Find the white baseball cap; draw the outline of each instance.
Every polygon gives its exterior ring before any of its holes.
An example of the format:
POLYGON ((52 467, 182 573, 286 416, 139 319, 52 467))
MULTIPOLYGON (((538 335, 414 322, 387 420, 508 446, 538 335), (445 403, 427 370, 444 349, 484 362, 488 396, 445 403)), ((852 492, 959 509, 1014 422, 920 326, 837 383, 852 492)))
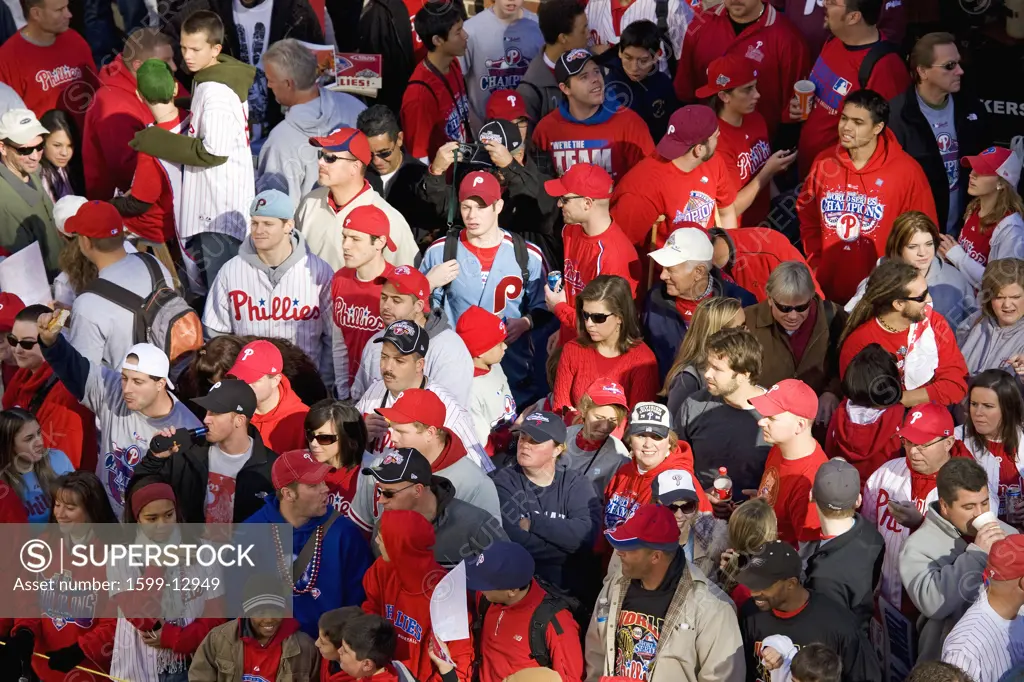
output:
POLYGON ((690 261, 703 262, 713 261, 714 248, 707 234, 701 229, 689 227, 677 229, 670 235, 663 248, 653 251, 649 255, 654 261, 663 267, 670 267, 690 261))
POLYGON ((169 378, 169 360, 165 353, 154 345, 147 343, 134 344, 129 350, 123 362, 121 369, 141 372, 152 377, 164 378, 167 382, 167 388, 174 389, 173 384, 169 378), (138 363, 129 363, 128 358, 133 355, 138 358, 138 363))
POLYGON ((71 237, 64 229, 66 221, 76 214, 81 206, 89 202, 85 197, 74 195, 66 195, 53 204, 53 212, 54 222, 59 233, 66 237, 71 237))
POLYGON ((8 140, 17 145, 25 145, 38 136, 48 135, 49 131, 41 125, 33 112, 27 109, 10 109, 0 117, 0 140, 8 140))

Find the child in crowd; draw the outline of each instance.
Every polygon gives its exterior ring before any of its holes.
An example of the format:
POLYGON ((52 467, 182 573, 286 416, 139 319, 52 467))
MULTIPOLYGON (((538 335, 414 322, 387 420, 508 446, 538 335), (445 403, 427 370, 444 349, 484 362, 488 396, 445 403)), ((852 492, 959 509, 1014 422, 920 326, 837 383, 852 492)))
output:
POLYGON ((359 606, 348 606, 324 612, 318 620, 318 637, 315 644, 323 659, 320 668, 320 682, 345 682, 351 677, 340 668, 340 650, 342 646, 342 634, 345 623, 349 620, 364 613, 359 606))
POLYGON ((45 523, 50 515, 52 485, 58 476, 72 472, 74 468, 67 456, 62 451, 45 447, 40 424, 33 414, 24 409, 16 407, 0 412, 0 480, 16 492, 25 508, 29 523, 45 523))
POLYGON ((500 363, 505 354, 507 333, 504 322, 497 316, 478 306, 470 306, 457 321, 456 332, 461 338, 473 359, 474 375, 469 406, 480 442, 485 444, 486 453, 491 456, 504 451, 508 441, 508 426, 515 420, 516 404, 500 363))
POLYGON ((791 682, 840 682, 842 678, 842 669, 841 660, 838 654, 821 643, 812 643, 798 650, 788 665, 791 682))
POLYGON ((870 344, 859 352, 852 360, 843 378, 843 391, 846 397, 833 414, 826 436, 825 453, 830 458, 843 457, 857 468, 863 485, 869 476, 888 460, 900 456, 902 452, 901 443, 896 431, 903 420, 905 409, 900 402, 902 391, 899 371, 892 356, 878 344, 870 344))

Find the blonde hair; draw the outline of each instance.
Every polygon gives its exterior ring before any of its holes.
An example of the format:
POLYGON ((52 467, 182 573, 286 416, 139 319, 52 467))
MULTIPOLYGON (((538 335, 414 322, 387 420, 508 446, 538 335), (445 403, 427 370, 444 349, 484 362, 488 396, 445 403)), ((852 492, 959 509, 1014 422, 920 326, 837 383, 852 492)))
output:
POLYGON ((902 251, 917 233, 927 233, 932 237, 934 246, 936 250, 940 242, 939 231, 935 223, 925 214, 919 211, 906 211, 895 219, 885 247, 885 254, 887 258, 902 259, 902 251))
POLYGON ((724 297, 711 297, 703 301, 697 306, 672 366, 668 372, 660 396, 666 396, 673 381, 687 366, 693 365, 700 371, 706 363, 708 339, 715 333, 724 328, 743 308, 739 299, 724 297))
POLYGON ((1016 284, 1024 288, 1024 260, 1013 258, 1006 258, 990 261, 984 271, 978 296, 978 301, 981 307, 982 315, 996 321, 996 317, 992 309, 992 301, 1003 288, 1016 284))
POLYGON ((628 410, 620 405, 610 405, 598 406, 588 394, 584 394, 580 399, 576 407, 578 414, 576 418, 576 423, 584 423, 586 414, 595 407, 612 407, 616 415, 617 422, 621 424, 625 422, 628 416, 628 410))
MULTIPOLYGON (((1024 202, 1014 187, 1001 177, 997 177, 997 183, 996 200, 990 213, 980 216, 979 227, 981 232, 985 233, 992 229, 1009 214, 1014 213, 1024 216, 1024 202)), ((965 210, 964 217, 964 222, 974 213, 980 211, 980 197, 975 197, 968 204, 965 210)))
POLYGON ((755 555, 764 544, 778 540, 777 518, 771 505, 762 498, 751 498, 739 505, 733 512, 728 522, 728 532, 729 546, 738 554, 723 570, 722 575, 723 588, 728 594, 737 584, 735 578, 738 572, 738 555, 755 555))

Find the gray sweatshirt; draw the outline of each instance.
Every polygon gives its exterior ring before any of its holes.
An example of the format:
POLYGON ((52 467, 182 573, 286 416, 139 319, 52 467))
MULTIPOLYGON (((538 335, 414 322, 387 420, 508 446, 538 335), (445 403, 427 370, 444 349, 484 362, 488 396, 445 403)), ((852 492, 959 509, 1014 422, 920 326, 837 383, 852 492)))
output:
MULTIPOLYGON (((943 641, 966 610, 977 598, 988 556, 980 547, 967 541, 951 523, 940 515, 937 501, 929 506, 924 522, 906 541, 901 552, 899 562, 900 577, 908 596, 921 613, 917 625, 919 635, 918 660, 938 660, 941 656, 943 641)), ((1017 530, 999 521, 1006 535, 1016 534, 1017 530)))
POLYGON ((281 124, 273 127, 259 154, 256 175, 256 185, 257 191, 273 188, 287 193, 296 206, 302 196, 312 190, 317 181, 318 173, 317 149, 309 144, 309 137, 324 136, 341 127, 355 127, 357 117, 367 106, 351 95, 321 88, 319 97, 309 102, 289 107, 281 124))
POLYGON ((609 480, 622 464, 630 460, 629 452, 619 438, 612 436, 607 437, 597 451, 581 448, 576 440, 583 428, 582 424, 570 426, 567 430, 566 451, 557 461, 560 467, 571 469, 584 476, 594 484, 598 498, 604 500, 604 494, 609 480))
POLYGON ((553 73, 553 66, 548 66, 543 50, 529 66, 517 89, 518 93, 523 96, 526 107, 529 124, 529 133, 532 137, 532 131, 540 120, 549 113, 557 109, 563 98, 553 73))
POLYGON ((971 376, 988 369, 1001 369, 1012 375, 1016 375, 1009 358, 1024 351, 1024 318, 1009 327, 1001 327, 996 320, 978 311, 957 329, 957 340, 971 376))

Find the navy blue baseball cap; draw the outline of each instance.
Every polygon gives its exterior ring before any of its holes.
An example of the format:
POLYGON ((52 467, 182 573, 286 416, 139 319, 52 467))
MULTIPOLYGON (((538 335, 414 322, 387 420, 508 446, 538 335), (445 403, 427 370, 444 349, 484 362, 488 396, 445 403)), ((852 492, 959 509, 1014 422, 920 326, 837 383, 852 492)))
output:
POLYGON ((509 590, 521 588, 531 583, 535 568, 535 561, 528 551, 521 545, 508 541, 495 541, 482 554, 466 559, 466 584, 468 589, 475 591, 509 590))
POLYGON ((543 411, 529 413, 524 419, 522 423, 514 427, 512 431, 525 433, 538 443, 543 443, 549 440, 553 441, 557 444, 564 444, 567 437, 567 431, 564 423, 560 417, 551 412, 543 411))

